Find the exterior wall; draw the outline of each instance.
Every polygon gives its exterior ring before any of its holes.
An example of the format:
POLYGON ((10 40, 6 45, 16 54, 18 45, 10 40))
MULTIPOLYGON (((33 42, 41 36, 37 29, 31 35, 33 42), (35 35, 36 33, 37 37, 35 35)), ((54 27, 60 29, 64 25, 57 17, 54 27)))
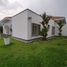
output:
POLYGON ((11 26, 11 21, 4 23, 3 28, 3 34, 7 34, 6 31, 5 26, 8 26, 9 28, 9 35, 13 34, 12 33, 10 30, 11 26))
POLYGON ((18 38, 26 40, 28 40, 28 31, 27 26, 28 28, 27 24, 28 26, 27 21, 27 11, 25 11, 17 15, 12 18, 12 30, 13 28, 12 32, 12 36, 18 38))
POLYGON ((63 36, 67 36, 67 24, 65 24, 62 29, 62 34, 63 36))
POLYGON ((51 18, 48 24, 50 27, 49 26, 48 36, 46 37, 50 37, 55 35, 52 35, 52 26, 56 27, 55 26, 55 23, 51 18))
POLYGON ((30 39, 28 40, 38 38, 42 36, 38 35, 40 36, 32 36, 32 23, 35 23, 41 25, 41 23, 40 23, 42 20, 41 16, 39 16, 31 11, 29 10, 27 10, 28 16, 29 17, 31 17, 31 19, 28 19, 28 32, 27 30, 28 34, 28 39, 30 39))

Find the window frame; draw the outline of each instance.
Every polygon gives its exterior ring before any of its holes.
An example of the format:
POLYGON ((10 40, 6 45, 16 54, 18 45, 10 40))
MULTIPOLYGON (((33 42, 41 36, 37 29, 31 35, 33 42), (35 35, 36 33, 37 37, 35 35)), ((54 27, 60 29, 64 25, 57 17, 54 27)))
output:
POLYGON ((40 34, 40 28, 41 28, 40 24, 32 23, 32 36, 39 36, 40 34))

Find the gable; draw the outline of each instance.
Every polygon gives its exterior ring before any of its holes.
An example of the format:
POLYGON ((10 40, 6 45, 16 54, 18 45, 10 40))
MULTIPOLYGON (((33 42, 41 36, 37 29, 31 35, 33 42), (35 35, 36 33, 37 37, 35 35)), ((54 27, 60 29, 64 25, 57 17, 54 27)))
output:
POLYGON ((30 11, 32 13, 37 14, 35 15, 42 17, 40 15, 33 11, 29 9, 26 9, 17 14, 12 17, 14 17, 22 13, 30 11))

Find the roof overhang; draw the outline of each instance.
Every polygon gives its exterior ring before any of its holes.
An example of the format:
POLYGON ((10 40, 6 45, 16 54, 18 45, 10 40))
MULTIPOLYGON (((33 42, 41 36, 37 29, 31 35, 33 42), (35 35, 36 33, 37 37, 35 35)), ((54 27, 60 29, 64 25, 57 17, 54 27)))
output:
POLYGON ((1 25, 2 25, 8 22, 9 20, 10 22, 12 17, 5 17, 5 18, 1 20, 1 25))

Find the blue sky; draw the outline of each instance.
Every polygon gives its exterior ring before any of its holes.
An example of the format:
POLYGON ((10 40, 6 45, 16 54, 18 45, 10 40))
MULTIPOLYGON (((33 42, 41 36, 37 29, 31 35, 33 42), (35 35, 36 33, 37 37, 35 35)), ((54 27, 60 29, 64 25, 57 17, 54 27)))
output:
POLYGON ((45 12, 50 15, 59 16, 63 16, 67 18, 67 0, 0 0, 0 19, 1 19, 7 16, 11 16, 27 8, 28 8, 34 11, 39 14, 43 14, 41 13, 45 12))

